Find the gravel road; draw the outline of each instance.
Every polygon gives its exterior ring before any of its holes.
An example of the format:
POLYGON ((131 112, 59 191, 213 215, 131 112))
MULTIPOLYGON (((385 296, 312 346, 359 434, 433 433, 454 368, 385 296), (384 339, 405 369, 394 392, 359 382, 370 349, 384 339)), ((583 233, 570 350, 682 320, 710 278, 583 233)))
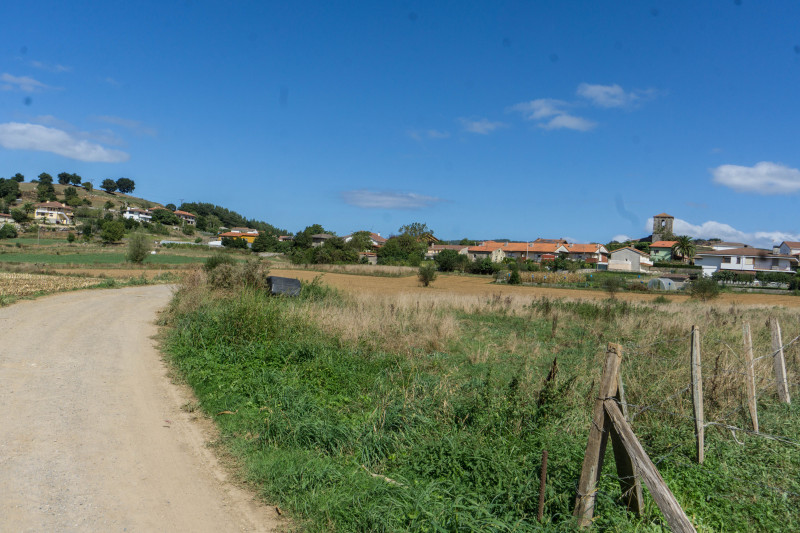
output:
POLYGON ((133 288, 71 292, 19 303, 0 310, 0 531, 184 531, 188 532, 273 531, 281 525, 273 509, 258 502, 253 495, 233 482, 207 445, 214 432, 207 420, 180 408, 192 400, 187 390, 171 383, 154 341, 156 312, 167 304, 172 294, 168 286, 158 285, 133 288))

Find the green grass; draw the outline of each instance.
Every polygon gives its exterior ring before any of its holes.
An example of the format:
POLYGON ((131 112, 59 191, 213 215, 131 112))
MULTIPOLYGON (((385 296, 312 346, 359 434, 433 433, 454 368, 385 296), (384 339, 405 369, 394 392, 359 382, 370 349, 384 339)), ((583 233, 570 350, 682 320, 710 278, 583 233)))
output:
POLYGON ((67 244, 66 236, 64 239, 58 239, 46 238, 38 239, 35 237, 17 237, 19 238, 0 240, 0 244, 5 245, 16 245, 16 243, 27 245, 42 245, 67 244))
MULTIPOLYGON (((39 253, 21 252, 19 253, 0 253, 0 262, 26 263, 91 265, 100 264, 121 264, 126 262, 125 252, 91 253, 39 253)), ((205 262, 206 256, 193 256, 166 254, 160 253, 156 255, 150 255, 145 259, 144 264, 171 264, 175 265, 205 262)))
MULTIPOLYGON (((408 356, 377 350, 324 333, 297 311, 312 305, 348 306, 347 300, 334 291, 306 287, 300 300, 277 299, 246 291, 229 298, 207 295, 198 306, 182 307, 180 293, 174 303, 165 347, 175 365, 195 391, 202 409, 216 419, 228 449, 242 461, 248 476, 270 501, 289 511, 309 531, 571 531, 576 527, 571 515, 600 371, 598 363, 607 340, 645 346, 656 340, 635 324, 645 320, 662 321, 668 312, 619 302, 580 303, 540 300, 522 314, 511 314, 501 299, 479 311, 452 311, 464 332, 442 349, 408 356), (544 524, 536 522, 539 462, 543 448, 550 452, 544 524), (555 382, 543 382, 555 355, 560 369, 555 382)), ((727 432, 708 428, 706 464, 695 466, 692 421, 653 409, 635 418, 634 430, 691 519, 702 531, 800 530, 800 448, 743 434, 744 446, 735 443, 727 432)), ((626 358, 623 369, 629 402, 645 404, 666 398, 686 376, 672 378, 677 362, 685 359, 685 344, 665 342, 656 349, 639 348, 640 355, 626 358)), ((650 497, 643 518, 630 516, 619 503, 620 495, 610 445, 598 493, 595 526, 600 531, 662 531, 664 521, 650 497)), ((778 405, 767 395, 762 398, 762 431, 800 441, 800 408, 778 405)), ((707 343, 729 341, 723 334, 708 330, 707 343)), ((665 324, 662 340, 686 333, 665 324)), ((709 327, 737 317, 709 315, 709 327)), ((746 427, 743 410, 728 422, 746 427)))

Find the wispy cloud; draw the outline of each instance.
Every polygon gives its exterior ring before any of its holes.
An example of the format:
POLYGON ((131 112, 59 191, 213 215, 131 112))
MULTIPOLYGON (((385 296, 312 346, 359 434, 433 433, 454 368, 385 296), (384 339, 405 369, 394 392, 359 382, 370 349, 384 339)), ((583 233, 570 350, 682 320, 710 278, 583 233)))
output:
POLYGON ((62 130, 66 132, 71 136, 77 139, 84 139, 94 141, 99 143, 119 146, 126 145, 125 141, 109 129, 103 129, 91 131, 82 131, 70 123, 51 115, 40 115, 30 119, 34 123, 62 130))
POLYGON ((450 137, 450 133, 446 131, 433 129, 427 130, 408 130, 407 133, 409 137, 417 141, 421 141, 427 139, 445 139, 450 137))
POLYGON ((537 126, 541 128, 550 130, 557 129, 570 129, 578 131, 588 131, 596 127, 596 123, 570 113, 566 110, 573 105, 563 100, 544 98, 516 104, 508 108, 509 111, 513 111, 521 113, 526 120, 537 121, 537 126))
POLYGON ((497 121, 491 121, 485 118, 475 120, 464 118, 459 118, 458 120, 461 124, 464 130, 470 133, 475 133, 477 134, 486 135, 496 130, 507 126, 505 123, 497 121))
POLYGON ((441 201, 439 198, 413 193, 408 193, 381 191, 374 191, 363 189, 358 190, 346 191, 341 193, 342 199, 346 204, 364 208, 397 209, 418 209, 430 206, 441 201))
POLYGON ((625 91, 619 84, 607 85, 581 83, 578 87, 576 93, 579 96, 586 99, 595 106, 603 108, 612 108, 631 107, 647 99, 655 96, 656 91, 652 89, 644 90, 625 91))
POLYGON ((12 91, 15 90, 31 93, 53 88, 33 78, 25 76, 16 76, 6 73, 0 74, 0 90, 12 91))
POLYGON ((778 163, 762 161, 751 167, 732 165, 722 165, 711 170, 714 182, 731 188, 739 192, 753 192, 766 195, 789 194, 800 191, 800 170, 782 165, 778 163))
POLYGON ((127 161, 130 154, 117 150, 109 149, 88 140, 79 138, 72 134, 60 129, 35 124, 11 122, 0 124, 0 146, 12 150, 29 150, 49 152, 73 159, 89 162, 108 162, 113 163, 127 161))
POLYGON ((611 240, 613 241, 620 242, 620 243, 625 242, 631 240, 631 237, 627 235, 623 234, 619 234, 614 236, 611 240))
MULTIPOLYGON (((696 238, 704 239, 719 238, 725 241, 739 242, 752 245, 757 247, 768 248, 783 241, 800 241, 800 234, 777 230, 768 230, 749 232, 739 230, 728 224, 715 221, 707 221, 700 224, 693 224, 684 220, 676 218, 673 224, 673 232, 677 235, 686 235, 696 238)), ((649 232, 652 228, 653 218, 649 218, 644 229, 649 232)))
POLYGON ((140 121, 113 116, 104 115, 95 117, 95 120, 106 123, 123 127, 139 135, 143 135, 155 137, 157 134, 157 129, 147 126, 140 121))
POLYGON ((57 73, 72 72, 72 67, 59 64, 48 64, 43 62, 37 61, 31 61, 31 65, 36 68, 50 72, 57 73))

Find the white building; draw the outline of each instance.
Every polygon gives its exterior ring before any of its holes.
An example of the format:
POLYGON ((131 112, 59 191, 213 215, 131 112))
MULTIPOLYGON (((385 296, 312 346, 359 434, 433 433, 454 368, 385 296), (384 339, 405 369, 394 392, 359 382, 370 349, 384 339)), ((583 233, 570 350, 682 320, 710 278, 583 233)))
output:
POLYGON ((72 224, 73 210, 72 208, 59 202, 52 201, 36 204, 35 207, 34 218, 44 222, 56 224, 72 224))
POLYGON ((788 254, 777 254, 769 250, 750 247, 744 247, 719 250, 715 250, 695 253, 694 264, 702 267, 704 276, 710 276, 715 272, 722 270, 750 273, 763 272, 777 272, 794 273, 798 265, 798 259, 788 254))
POLYGON ((627 247, 615 250, 610 253, 610 258, 608 262, 608 271, 639 272, 644 272, 649 271, 653 264, 650 258, 649 254, 632 247, 627 247))
POLYGON ((126 219, 130 219, 134 220, 138 222, 151 222, 152 218, 150 211, 144 209, 136 208, 132 208, 128 207, 122 216, 126 219))

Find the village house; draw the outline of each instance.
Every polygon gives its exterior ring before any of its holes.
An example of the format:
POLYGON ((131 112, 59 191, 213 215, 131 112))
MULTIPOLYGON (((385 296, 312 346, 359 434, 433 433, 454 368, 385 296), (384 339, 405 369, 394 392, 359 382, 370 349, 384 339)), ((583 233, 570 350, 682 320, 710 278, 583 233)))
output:
POLYGON ((608 251, 603 245, 595 243, 588 244, 574 243, 566 243, 559 246, 555 251, 556 255, 567 254, 567 259, 575 261, 581 261, 594 264, 606 264, 608 261, 608 251))
POLYGON ((321 246, 328 240, 334 237, 333 235, 324 233, 322 234, 317 234, 311 235, 312 243, 312 247, 317 247, 321 246))
POLYGON ((259 234, 258 230, 247 228, 234 228, 229 231, 219 234, 220 239, 225 237, 232 238, 236 238, 245 240, 248 244, 252 244, 258 236, 259 234))
POLYGON ((673 245, 677 244, 677 241, 657 241, 650 244, 650 258, 652 262, 660 262, 671 261, 673 257, 672 250, 673 245))
MULTIPOLYGON (((370 232, 369 235, 372 246, 376 248, 381 246, 385 243, 387 239, 382 237, 379 233, 370 232)), ((352 234, 342 237, 344 242, 348 243, 352 240, 353 236, 352 234)))
POLYGON ((472 246, 467 249, 467 256, 473 261, 481 261, 488 258, 493 262, 500 262, 505 258, 505 254, 502 249, 504 243, 500 243, 492 241, 487 241, 477 246, 472 246))
POLYGON ((792 241, 783 241, 778 247, 777 252, 783 255, 789 255, 796 256, 800 255, 800 242, 792 241))
POLYGON ((468 250, 469 246, 465 245, 441 245, 433 244, 428 247, 425 255, 426 259, 432 259, 436 257, 441 251, 446 250, 452 250, 456 251, 459 255, 468 255, 468 250))
POLYGON ((287 235, 282 235, 278 237, 278 241, 281 242, 289 242, 293 240, 293 236, 287 235))
POLYGON ((177 210, 173 212, 179 218, 187 224, 192 225, 196 225, 196 218, 194 214, 185 211, 177 210))
POLYGON ((648 254, 632 247, 627 247, 615 250, 610 253, 610 258, 608 262, 608 271, 614 271, 637 272, 645 272, 649 271, 653 264, 648 254))
POLYGON ((142 209, 140 208, 130 207, 125 210, 122 216, 126 219, 130 219, 134 220, 138 222, 151 222, 152 216, 149 210, 142 209))
POLYGON ((35 204, 34 219, 48 223, 69 225, 72 224, 73 208, 58 202, 53 201, 35 204))
POLYGON ((695 265, 702 267, 703 276, 710 276, 714 273, 723 270, 748 273, 765 272, 779 272, 794 273, 798 265, 798 258, 791 255, 779 253, 769 250, 750 247, 726 249, 697 252, 694 258, 695 265))
POLYGON ((5 224, 9 224, 16 225, 15 221, 14 221, 12 216, 10 214, 0 213, 0 226, 4 225, 5 224))

